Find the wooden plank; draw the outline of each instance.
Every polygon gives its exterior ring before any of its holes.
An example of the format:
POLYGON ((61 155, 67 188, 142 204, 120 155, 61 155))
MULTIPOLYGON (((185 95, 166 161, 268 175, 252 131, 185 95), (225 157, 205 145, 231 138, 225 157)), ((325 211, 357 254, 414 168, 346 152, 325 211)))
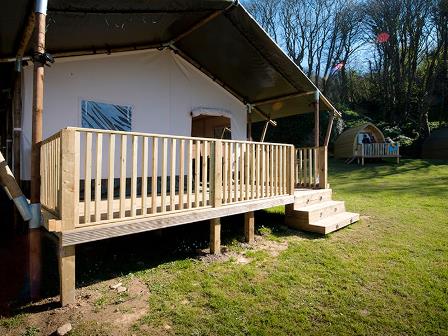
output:
POLYGON ((115 166, 115 136, 114 134, 110 134, 109 139, 109 157, 108 180, 108 188, 107 192, 108 208, 108 219, 113 219, 114 215, 113 212, 114 190, 114 182, 115 178, 114 174, 115 174, 114 170, 115 166))
POLYGON ((198 139, 195 143, 195 207, 200 207, 199 191, 200 187, 200 145, 201 143, 198 139))
POLYGON ((185 140, 181 139, 183 140, 180 140, 180 149, 179 153, 180 157, 179 167, 180 165, 179 180, 179 200, 180 200, 179 204, 179 208, 181 211, 184 207, 184 197, 185 177, 185 140))
POLYGON ((138 137, 133 135, 132 140, 132 160, 131 181, 131 217, 136 217, 137 201, 136 202, 137 195, 137 178, 138 172, 137 168, 138 160, 138 137))
POLYGON ((92 154, 92 133, 87 132, 85 142, 85 175, 84 192, 84 196, 85 204, 84 202, 85 210, 84 208, 85 218, 85 223, 89 223, 91 220, 90 216, 91 212, 91 207, 90 209, 91 201, 91 186, 92 154))
POLYGON ((233 182, 232 175, 232 167, 233 159, 232 161, 233 151, 233 144, 231 143, 227 143, 228 152, 227 161, 227 179, 228 185, 227 190, 228 194, 227 199, 228 197, 228 201, 230 204, 233 200, 232 199, 232 186, 233 182))
POLYGON ((220 218, 214 218, 210 220, 210 253, 213 254, 220 254, 221 252, 221 227, 220 218))
POLYGON ((274 173, 275 175, 274 166, 275 159, 274 146, 272 145, 270 145, 271 158, 270 161, 270 175, 271 185, 270 195, 273 196, 275 195, 275 186, 274 173))
POLYGON ((255 239, 255 220, 254 213, 255 212, 251 211, 244 214, 244 226, 245 238, 245 242, 250 244, 254 243, 255 239))
POLYGON ((251 148, 249 143, 246 143, 245 162, 244 166, 245 168, 245 200, 249 200, 250 198, 250 178, 251 174, 250 167, 250 152, 251 148))
POLYGON ((284 146, 283 149, 283 181, 284 179, 283 186, 283 194, 287 194, 289 193, 288 186, 288 182, 291 178, 291 180, 294 187, 295 181, 295 176, 294 172, 296 165, 295 147, 288 147, 284 146), (291 171, 289 175, 288 174, 288 151, 291 151, 291 171))
POLYGON ((307 149, 303 149, 303 187, 307 187, 308 175, 308 151, 307 149))
POLYGON ((187 161, 188 168, 187 175, 187 207, 189 210, 192 206, 192 201, 193 197, 192 195, 193 189, 192 187, 193 183, 192 179, 193 173, 193 142, 192 140, 188 140, 187 161))
POLYGON ((256 187, 255 183, 256 177, 256 164, 255 159, 256 161, 255 154, 256 156, 255 149, 256 149, 255 144, 251 144, 251 188, 251 199, 255 199, 256 197, 256 191, 255 187, 256 187))
POLYGON ((327 147, 324 146, 319 148, 319 154, 318 152, 319 158, 319 188, 322 189, 327 189, 328 185, 328 156, 327 147))
POLYGON ((59 246, 59 263, 60 285, 60 299, 62 306, 64 306, 75 303, 75 246, 59 246))
POLYGON ((246 144, 241 142, 240 147, 240 194, 239 200, 241 201, 245 199, 245 152, 245 148, 246 144))
POLYGON ((158 184, 158 142, 159 142, 157 137, 153 137, 152 140, 152 174, 151 183, 152 181, 151 190, 151 211, 154 215, 157 211, 157 206, 158 184))
POLYGON ((154 230, 174 226, 217 218, 269 208, 281 205, 290 204, 294 203, 294 195, 287 195, 285 196, 278 196, 270 198, 258 200, 248 201, 217 207, 211 207, 186 211, 181 211, 143 218, 130 219, 123 221, 93 226, 66 231, 61 233, 62 245, 66 246, 115 237, 154 230))
POLYGON ((239 184, 240 180, 239 179, 239 159, 240 149, 240 145, 239 143, 235 143, 234 152, 234 167, 233 171, 234 175, 234 200, 236 203, 239 199, 239 189, 240 191, 239 184))
POLYGON ((213 184, 211 184, 212 189, 211 194, 211 205, 214 207, 219 207, 222 205, 223 193, 223 162, 222 164, 223 158, 223 143, 220 141, 215 141, 213 148, 213 153, 211 153, 212 161, 211 165, 211 169, 213 169, 213 173, 211 175, 212 181, 213 179, 213 184))
POLYGON ((208 183, 208 149, 207 151, 209 141, 204 141, 203 143, 202 164, 202 205, 205 206, 207 205, 207 201, 208 183))
POLYGON ((141 202, 142 200, 141 207, 142 209, 141 214, 143 215, 147 214, 148 206, 147 198, 148 194, 148 189, 147 191, 148 183, 148 137, 143 137, 142 140, 142 160, 141 165, 142 163, 141 170, 142 168, 141 179, 141 202))
POLYGON ((266 167, 266 153, 265 146, 263 145, 261 145, 261 196, 263 199, 266 195, 266 189, 265 185, 266 181, 265 179, 266 173, 265 175, 266 167))
POLYGON ((80 180, 79 176, 80 164, 80 136, 79 132, 64 129, 61 133, 61 150, 60 154, 61 160, 61 173, 60 212, 62 223, 61 230, 69 230, 75 228, 79 223, 79 186, 80 180))
POLYGON ((314 159, 313 154, 313 150, 314 149, 310 148, 308 150, 308 171, 309 175, 308 179, 309 183, 307 187, 312 188, 313 184, 313 163, 314 159))
POLYGON ((124 218, 125 216, 125 211, 126 189, 126 182, 127 174, 126 176, 127 166, 127 136, 122 134, 121 138, 121 142, 120 165, 120 188, 119 186, 120 192, 120 209, 119 214, 120 218, 124 218))
POLYGON ((313 156, 314 160, 313 161, 314 177, 313 188, 314 188, 318 187, 319 171, 319 154, 318 152, 319 148, 314 148, 313 151, 313 156))
POLYGON ((279 175, 279 193, 280 195, 284 194, 284 190, 283 186, 284 176, 283 172, 284 164, 284 160, 285 158, 283 152, 284 146, 279 146, 278 151, 279 149, 278 159, 279 157, 278 164, 279 168, 279 172, 278 177, 279 175))
POLYGON ((174 211, 175 209, 175 202, 176 190, 175 186, 176 178, 176 166, 177 144, 177 140, 175 139, 171 139, 171 146, 170 153, 171 153, 170 166, 170 211, 174 211))
POLYGON ((296 166, 295 157, 296 159, 295 151, 294 147, 290 147, 289 152, 289 157, 286 175, 287 173, 289 183, 288 194, 290 195, 294 195, 296 185, 296 181, 294 179, 294 167, 296 166))
POLYGON ((224 141, 223 146, 223 204, 228 203, 228 167, 229 163, 228 150, 228 143, 224 141))
POLYGON ((167 185, 167 150, 168 138, 163 138, 162 141, 162 165, 161 186, 161 213, 166 212, 166 207, 167 185))
POLYGON ((275 169, 275 195, 279 195, 280 193, 280 158, 279 151, 280 147, 278 146, 274 146, 275 152, 275 157, 274 161, 275 169))
POLYGON ((256 190, 256 198, 261 198, 261 191, 260 178, 261 174, 260 169, 260 158, 261 160, 260 153, 260 145, 258 144, 256 144, 256 178, 255 184, 256 190))
POLYGON ((95 221, 99 221, 101 218, 101 211, 99 204, 101 201, 101 194, 102 190, 101 186, 102 180, 102 155, 103 149, 102 151, 103 135, 101 134, 96 134, 96 164, 95 187, 95 221))

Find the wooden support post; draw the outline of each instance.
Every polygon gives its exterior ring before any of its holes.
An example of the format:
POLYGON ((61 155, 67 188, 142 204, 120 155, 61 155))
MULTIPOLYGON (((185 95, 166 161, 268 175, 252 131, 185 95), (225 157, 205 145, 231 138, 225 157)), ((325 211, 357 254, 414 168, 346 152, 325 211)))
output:
MULTIPOLYGON (((32 211, 33 217, 30 222, 29 245, 29 261, 30 291, 31 299, 35 299, 39 296, 41 276, 41 237, 39 228, 40 224, 40 146, 42 139, 42 119, 43 107, 44 85, 44 65, 36 62, 34 65, 33 88, 32 132, 31 151, 31 183, 30 202, 34 207, 32 211)), ((34 49, 35 53, 43 53, 45 49, 46 17, 46 8, 40 12, 36 11, 35 16, 35 28, 37 38, 35 42, 34 49)))
MULTIPOLYGON (((79 222, 79 174, 80 160, 79 156, 80 150, 80 137, 79 133, 71 129, 65 129, 61 131, 61 190, 59 194, 60 199, 59 203, 61 208, 60 213, 62 224, 61 231, 74 229, 79 222)), ((60 293, 62 306, 75 303, 75 246, 63 247, 59 245, 59 259, 60 293)))
POLYGON ((320 96, 320 92, 317 90, 315 93, 315 118, 315 126, 314 131, 315 143, 315 147, 319 147, 319 143, 320 125, 319 126, 320 108, 319 104, 320 96))
POLYGON ((334 120, 334 113, 331 113, 330 116, 328 124, 325 138, 324 142, 324 146, 328 147, 331 134, 334 120))
POLYGON ((319 188, 322 189, 327 189, 328 187, 328 153, 327 148, 328 147, 324 146, 323 147, 319 147, 318 162, 319 168, 319 188))
MULTIPOLYGON (((31 195, 30 200, 32 204, 36 204, 40 203, 40 144, 42 140, 42 118, 43 108, 44 86, 44 64, 35 61, 34 66, 33 93, 32 133, 31 173, 31 195)), ((36 53, 44 53, 45 51, 46 14, 36 12, 35 18, 37 38, 34 49, 36 53)))
POLYGON ((217 218, 210 220, 210 253, 213 254, 220 254, 221 252, 221 225, 220 218, 217 218))
POLYGON ((244 222, 245 242, 249 243, 250 244, 254 242, 255 240, 254 235, 255 227, 255 223, 254 212, 252 211, 250 212, 245 213, 244 220, 244 222))
POLYGON ((59 265, 60 287, 60 298, 62 306, 64 306, 75 303, 75 246, 59 246, 59 265))

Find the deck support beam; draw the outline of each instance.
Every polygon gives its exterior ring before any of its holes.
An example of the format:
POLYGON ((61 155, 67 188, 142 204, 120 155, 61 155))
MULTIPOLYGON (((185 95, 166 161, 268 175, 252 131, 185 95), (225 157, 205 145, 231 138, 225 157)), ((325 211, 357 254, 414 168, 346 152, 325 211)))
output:
POLYGON ((254 239, 255 229, 255 223, 254 212, 252 211, 250 212, 245 213, 244 218, 244 226, 245 238, 245 242, 250 244, 255 242, 255 237, 254 239))
POLYGON ((63 307, 75 303, 75 246, 73 245, 71 246, 59 246, 59 266, 60 288, 60 301, 63 307))
POLYGON ((220 218, 215 218, 210 220, 210 253, 215 255, 221 253, 221 223, 220 218))

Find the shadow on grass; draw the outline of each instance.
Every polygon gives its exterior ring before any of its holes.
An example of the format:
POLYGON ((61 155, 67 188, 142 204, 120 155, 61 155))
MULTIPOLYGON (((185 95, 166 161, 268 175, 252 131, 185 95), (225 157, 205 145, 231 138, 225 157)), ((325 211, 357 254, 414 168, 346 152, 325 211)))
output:
MULTIPOLYGON (((210 229, 208 220, 206 221, 132 235, 78 245, 76 249, 76 288, 80 288, 133 273, 144 271, 168 263, 190 258, 195 258, 200 255, 199 250, 208 249, 210 229)), ((42 239, 42 275, 41 297, 45 299, 59 295, 59 281, 57 257, 57 245, 48 233, 44 233, 42 239)), ((280 238, 294 235, 307 239, 319 239, 323 236, 288 229, 284 223, 284 206, 268 210, 255 212, 256 234, 265 234, 264 230, 268 229, 271 237, 280 238)), ((230 245, 237 241, 244 242, 244 215, 236 215, 222 218, 222 245, 230 245)), ((33 313, 49 310, 58 307, 58 303, 44 301, 40 304, 24 305, 24 302, 17 302, 13 313, 33 313)))

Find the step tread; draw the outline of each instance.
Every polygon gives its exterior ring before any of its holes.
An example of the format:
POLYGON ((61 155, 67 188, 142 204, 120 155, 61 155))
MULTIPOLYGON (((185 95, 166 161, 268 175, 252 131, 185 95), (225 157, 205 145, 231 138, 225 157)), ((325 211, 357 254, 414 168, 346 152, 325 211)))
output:
POLYGON ((295 209, 295 211, 306 212, 312 212, 314 211, 323 210, 330 207, 342 205, 344 204, 344 201, 340 201, 328 200, 329 201, 324 201, 317 203, 305 206, 295 209))
POLYGON ((359 214, 350 212, 345 212, 337 214, 336 214, 332 216, 318 220, 312 223, 309 224, 312 226, 327 227, 341 222, 348 221, 352 220, 352 222, 355 222, 359 220, 359 214))

